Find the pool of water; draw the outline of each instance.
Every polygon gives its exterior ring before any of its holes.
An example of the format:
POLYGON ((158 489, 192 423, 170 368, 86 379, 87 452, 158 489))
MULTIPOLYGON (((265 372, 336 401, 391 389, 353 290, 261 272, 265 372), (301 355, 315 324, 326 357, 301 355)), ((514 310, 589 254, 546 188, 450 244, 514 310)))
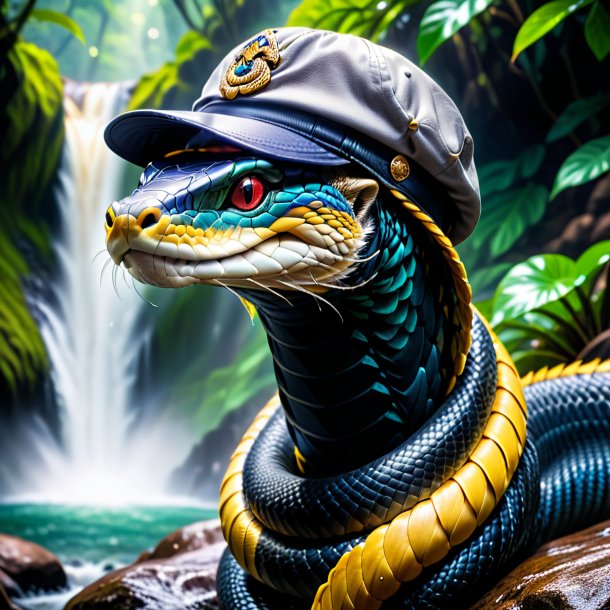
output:
POLYGON ((0 531, 26 539, 41 545, 57 555, 65 566, 71 589, 61 593, 34 595, 16 601, 21 606, 29 610, 59 610, 78 590, 102 576, 106 572, 134 561, 140 553, 155 546, 159 540, 174 530, 190 523, 217 517, 217 509, 208 507, 171 505, 151 506, 102 507, 32 503, 17 504, 0 504, 0 531))

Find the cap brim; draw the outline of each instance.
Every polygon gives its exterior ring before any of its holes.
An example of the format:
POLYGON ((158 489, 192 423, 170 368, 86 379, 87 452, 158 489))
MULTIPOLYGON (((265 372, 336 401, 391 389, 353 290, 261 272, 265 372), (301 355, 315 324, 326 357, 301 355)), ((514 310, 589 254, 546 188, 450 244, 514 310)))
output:
POLYGON ((288 161, 318 165, 341 165, 349 162, 296 132, 280 126, 257 119, 206 112, 147 110, 136 110, 120 115, 108 124, 104 133, 105 141, 111 150, 130 162, 143 167, 153 160, 184 147, 192 137, 202 132, 210 136, 210 141, 229 144, 255 153, 260 156, 288 161))

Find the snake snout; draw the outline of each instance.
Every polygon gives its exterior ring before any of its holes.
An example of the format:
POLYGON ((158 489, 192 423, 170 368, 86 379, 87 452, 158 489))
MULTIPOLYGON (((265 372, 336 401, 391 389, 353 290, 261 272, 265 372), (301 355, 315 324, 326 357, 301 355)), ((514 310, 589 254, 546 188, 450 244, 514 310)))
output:
POLYGON ((121 264, 126 253, 135 246, 140 242, 153 239, 156 244, 159 238, 157 233, 163 234, 164 228, 160 222, 162 214, 161 208, 149 206, 136 211, 130 206, 128 213, 116 213, 121 210, 119 204, 115 203, 108 208, 105 217, 106 243, 109 253, 116 264, 121 264), (133 214, 134 210, 137 215, 133 214))

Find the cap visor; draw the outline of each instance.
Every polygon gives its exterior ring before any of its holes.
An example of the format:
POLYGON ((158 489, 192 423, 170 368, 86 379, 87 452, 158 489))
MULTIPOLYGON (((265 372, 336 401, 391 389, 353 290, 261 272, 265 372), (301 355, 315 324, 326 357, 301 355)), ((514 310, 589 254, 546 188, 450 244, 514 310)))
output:
POLYGON ((195 135, 202 132, 209 134, 211 141, 229 144, 255 153, 260 156, 288 161, 320 165, 341 165, 349 162, 292 130, 257 119, 206 112, 147 110, 137 110, 120 115, 108 124, 104 134, 105 141, 111 150, 130 162, 143 167, 153 160, 163 157, 168 153, 185 147, 186 143, 195 135))

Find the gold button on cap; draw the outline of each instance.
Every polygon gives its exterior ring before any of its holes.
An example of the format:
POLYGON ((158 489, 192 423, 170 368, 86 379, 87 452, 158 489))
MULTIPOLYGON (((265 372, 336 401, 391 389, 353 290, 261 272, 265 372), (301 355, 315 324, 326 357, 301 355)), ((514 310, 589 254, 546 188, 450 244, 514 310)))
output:
POLYGON ((410 170, 408 160, 402 155, 398 155, 393 158, 390 164, 390 171, 392 176, 396 181, 400 182, 405 180, 409 176, 410 170))

